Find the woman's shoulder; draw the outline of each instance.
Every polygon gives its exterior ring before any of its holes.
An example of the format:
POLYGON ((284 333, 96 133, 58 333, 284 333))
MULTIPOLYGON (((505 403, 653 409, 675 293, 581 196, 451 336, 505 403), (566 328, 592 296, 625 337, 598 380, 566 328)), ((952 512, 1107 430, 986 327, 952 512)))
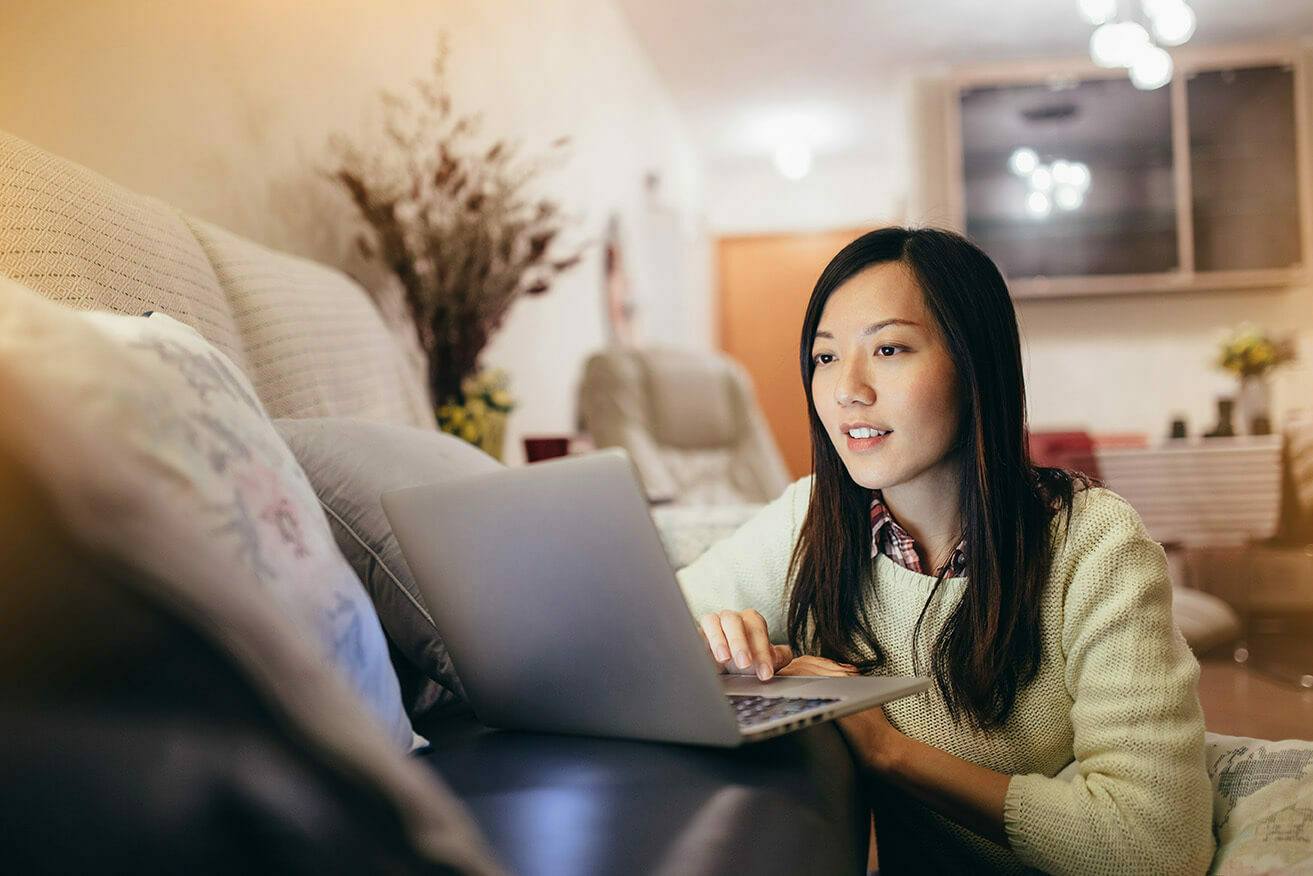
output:
POLYGON ((777 501, 787 505, 795 513, 799 510, 804 512, 809 505, 814 476, 810 474, 796 480, 788 486, 777 501))
POLYGON ((1103 533, 1115 533, 1147 537, 1147 533, 1139 514, 1127 500, 1110 489, 1095 485, 1083 486, 1077 485, 1072 496, 1069 515, 1060 510, 1055 516, 1055 525, 1061 525, 1066 529, 1068 539, 1078 534, 1088 536, 1103 533))
POLYGON ((1127 500, 1111 490, 1096 486, 1077 490, 1073 496, 1069 521, 1061 511, 1056 515, 1051 575, 1062 582, 1064 592, 1074 587, 1079 591, 1132 591, 1139 588, 1129 585, 1137 580, 1145 586, 1156 587, 1166 579, 1166 566, 1162 549, 1148 533, 1139 515, 1127 500))

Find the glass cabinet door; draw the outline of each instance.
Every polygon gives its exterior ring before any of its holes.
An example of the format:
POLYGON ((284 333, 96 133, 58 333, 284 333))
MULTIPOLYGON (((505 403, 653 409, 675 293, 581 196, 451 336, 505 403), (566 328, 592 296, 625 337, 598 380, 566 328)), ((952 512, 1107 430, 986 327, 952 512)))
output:
POLYGON ((1170 90, 1139 91, 1124 77, 1066 82, 1061 85, 1007 85, 963 89, 960 99, 966 231, 989 254, 1010 278, 1150 274, 1179 269, 1170 90))
POLYGON ((1293 71, 1289 67, 1265 66, 1198 73, 1186 81, 1189 128, 1193 230, 1196 271, 1290 268, 1300 262, 1300 235, 1293 71))

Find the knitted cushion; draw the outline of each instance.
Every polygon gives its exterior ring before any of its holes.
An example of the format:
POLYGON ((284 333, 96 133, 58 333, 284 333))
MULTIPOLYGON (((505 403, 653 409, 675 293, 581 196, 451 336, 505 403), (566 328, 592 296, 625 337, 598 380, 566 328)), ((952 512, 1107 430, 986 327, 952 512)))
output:
POLYGON ((219 282, 194 236, 172 208, 131 192, 78 165, 49 154, 9 134, 0 131, 0 274, 16 279, 45 296, 81 310, 99 309, 134 315, 153 310, 167 313, 199 331, 209 342, 240 367, 246 368, 240 338, 219 282))
POLYGON ((340 272, 311 261, 276 252, 198 220, 187 219, 219 276, 244 342, 249 375, 264 406, 273 417, 310 417, 349 416, 433 429, 437 428, 426 390, 415 370, 404 360, 399 339, 388 329, 374 303, 360 286, 340 272))

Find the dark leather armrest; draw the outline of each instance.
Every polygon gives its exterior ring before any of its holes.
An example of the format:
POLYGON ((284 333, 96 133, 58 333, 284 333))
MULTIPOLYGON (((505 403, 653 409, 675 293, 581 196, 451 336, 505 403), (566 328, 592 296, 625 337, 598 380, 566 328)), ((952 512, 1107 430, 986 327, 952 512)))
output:
POLYGON ((717 873, 786 874, 864 873, 870 824, 851 755, 838 729, 829 723, 734 750, 489 730, 468 717, 420 728, 435 744, 421 759, 435 769, 464 802, 501 858, 515 872, 523 874, 717 873))

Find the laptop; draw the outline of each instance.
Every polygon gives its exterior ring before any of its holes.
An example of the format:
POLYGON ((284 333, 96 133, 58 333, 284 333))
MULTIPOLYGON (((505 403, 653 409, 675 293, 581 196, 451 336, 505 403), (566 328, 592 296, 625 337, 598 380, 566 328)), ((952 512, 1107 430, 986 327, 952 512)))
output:
POLYGON ((382 493, 382 506, 479 721, 500 728, 729 747, 786 733, 926 690, 930 680, 919 677, 777 677, 763 683, 754 676, 722 673, 712 658, 683 597, 629 457, 620 449, 609 450, 382 493))

